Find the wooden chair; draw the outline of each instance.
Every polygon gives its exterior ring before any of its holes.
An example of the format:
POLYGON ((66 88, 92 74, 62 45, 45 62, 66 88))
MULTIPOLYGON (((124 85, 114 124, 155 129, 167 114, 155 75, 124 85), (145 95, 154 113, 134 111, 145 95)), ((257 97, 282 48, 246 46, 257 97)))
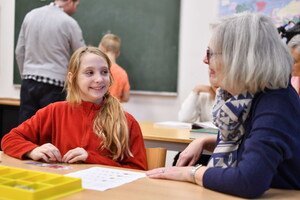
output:
POLYGON ((165 148, 146 148, 147 164, 147 170, 149 170, 161 167, 165 167, 166 155, 167 149, 165 148))

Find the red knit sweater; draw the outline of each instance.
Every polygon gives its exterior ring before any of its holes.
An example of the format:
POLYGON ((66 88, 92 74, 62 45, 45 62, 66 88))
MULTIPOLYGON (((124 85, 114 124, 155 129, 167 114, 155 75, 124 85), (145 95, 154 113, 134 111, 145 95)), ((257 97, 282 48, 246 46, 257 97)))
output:
POLYGON ((146 156, 143 137, 138 122, 130 114, 126 113, 126 115, 130 137, 130 147, 133 157, 124 158, 122 161, 116 162, 110 158, 110 154, 106 149, 99 151, 100 140, 93 131, 93 121, 96 114, 98 112, 102 105, 98 105, 88 102, 84 102, 80 105, 75 107, 71 106, 68 102, 56 102, 41 109, 31 118, 12 130, 3 137, 1 147, 6 154, 17 158, 22 159, 27 152, 32 150, 40 145, 47 143, 51 143, 59 149, 62 156, 72 149, 79 147, 84 148, 88 153, 88 157, 85 162, 88 163, 114 166, 146 170, 146 156))

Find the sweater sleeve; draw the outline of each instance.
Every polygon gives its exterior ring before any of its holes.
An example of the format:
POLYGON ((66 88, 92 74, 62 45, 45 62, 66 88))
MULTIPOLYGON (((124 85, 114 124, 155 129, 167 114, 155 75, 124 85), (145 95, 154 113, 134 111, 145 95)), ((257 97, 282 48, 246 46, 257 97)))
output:
POLYGON ((82 31, 79 25, 75 20, 71 19, 71 22, 68 24, 67 24, 69 28, 70 44, 73 51, 74 51, 81 47, 85 46, 85 43, 83 38, 82 31))
POLYGON ((120 167, 129 168, 133 169, 146 170, 146 154, 143 137, 142 134, 140 127, 138 123, 130 114, 126 113, 127 120, 128 122, 128 126, 130 137, 130 144, 131 152, 133 155, 132 157, 128 157, 118 162, 117 161, 113 161, 112 159, 101 156, 99 156, 99 154, 95 152, 89 152, 88 151, 89 155, 86 161, 88 163, 99 163, 112 166, 120 167))
POLYGON ((191 123, 197 121, 198 117, 199 119, 199 114, 198 114, 200 111, 198 107, 198 102, 199 94, 196 94, 198 93, 192 91, 184 101, 178 114, 178 117, 179 121, 185 122, 189 122, 191 123))
POLYGON ((246 198, 255 198, 261 195, 271 187, 272 181, 278 172, 278 167, 284 160, 291 159, 292 155, 292 149, 296 148, 297 143, 292 141, 299 141, 296 134, 299 133, 299 128, 297 128, 297 120, 300 116, 299 111, 299 102, 294 102, 299 100, 293 96, 286 93, 280 94, 273 94, 265 95, 256 102, 252 111, 252 119, 250 123, 252 127, 248 130, 249 134, 243 139, 243 143, 239 147, 239 159, 236 167, 222 168, 211 168, 207 169, 203 177, 203 183, 204 187, 217 191, 246 198))
MULTIPOLYGON (((23 23, 18 37, 18 39, 15 51, 16 59, 18 65, 19 71, 22 77, 24 67, 25 51, 25 40, 24 29, 25 25, 23 21, 23 23)), ((26 20, 26 17, 25 18, 26 20)))

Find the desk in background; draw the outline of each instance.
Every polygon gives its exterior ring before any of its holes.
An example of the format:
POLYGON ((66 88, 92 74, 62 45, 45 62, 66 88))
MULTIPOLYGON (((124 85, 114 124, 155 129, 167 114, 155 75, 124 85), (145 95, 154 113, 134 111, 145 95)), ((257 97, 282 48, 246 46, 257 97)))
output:
POLYGON ((154 122, 139 122, 143 135, 144 140, 145 142, 145 146, 149 148, 156 147, 163 147, 173 151, 180 151, 184 150, 187 145, 191 142, 193 141, 190 137, 190 129, 188 128, 176 128, 170 127, 154 126, 154 122))
MULTIPOLYGON (((212 191, 191 183, 156 179, 152 179, 145 177, 118 187, 103 192, 92 190, 85 190, 59 199, 64 200, 78 200, 95 199, 116 200, 120 199, 125 200, 155 199, 156 200, 180 200, 184 199, 193 200, 211 199, 234 200, 241 200, 242 198, 232 196, 212 191)), ((105 167, 105 166, 89 164, 72 164, 72 169, 68 170, 61 170, 25 164, 25 161, 13 158, 0 151, 0 165, 25 169, 58 174, 65 174, 97 166, 101 167, 105 167)), ((261 199, 292 200, 298 200, 300 195, 300 191, 290 190, 270 189, 263 195, 261 199)))
MULTIPOLYGON (((0 142, 5 133, 6 135, 10 130, 18 125, 19 109, 20 102, 18 99, 14 99, 0 98, 0 142)), ((1 147, 0 145, 0 149, 1 151, 1 147)))
MULTIPOLYGON (((151 148, 160 147, 165 148, 167 149, 167 153, 166 162, 165 166, 168 167, 173 165, 175 155, 179 152, 184 150, 188 145, 190 143, 194 140, 190 138, 190 128, 164 127, 166 126, 155 126, 155 122, 139 122, 139 124, 141 128, 146 148, 151 148)), ((205 150, 204 150, 203 154, 207 154, 209 155, 212 153, 205 150)))

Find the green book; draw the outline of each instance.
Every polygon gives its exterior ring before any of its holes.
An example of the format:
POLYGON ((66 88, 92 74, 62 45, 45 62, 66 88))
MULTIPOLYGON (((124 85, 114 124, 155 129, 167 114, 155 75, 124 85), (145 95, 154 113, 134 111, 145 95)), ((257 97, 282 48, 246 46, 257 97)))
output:
POLYGON ((195 132, 204 133, 208 133, 217 134, 218 133, 218 129, 208 128, 202 128, 198 129, 191 129, 190 132, 195 132))
POLYGON ((196 139, 200 137, 213 135, 217 135, 218 133, 218 129, 208 128, 202 128, 198 129, 191 129, 190 132, 190 138, 192 139, 196 139))

